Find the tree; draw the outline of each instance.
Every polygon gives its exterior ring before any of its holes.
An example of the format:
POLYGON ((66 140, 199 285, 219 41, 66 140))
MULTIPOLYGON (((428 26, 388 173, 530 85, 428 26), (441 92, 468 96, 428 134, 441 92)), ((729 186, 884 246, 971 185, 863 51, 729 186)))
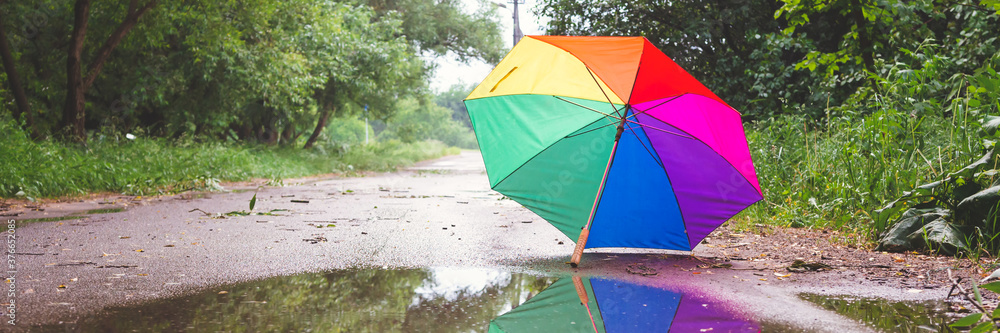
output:
POLYGON ((30 107, 40 134, 68 130, 63 138, 84 142, 87 130, 98 129, 111 134, 139 130, 153 136, 261 142, 267 144, 300 144, 296 139, 314 132, 320 138, 323 119, 358 112, 368 103, 377 119, 386 119, 395 111, 394 102, 407 96, 426 94, 425 80, 432 67, 420 60, 423 55, 453 52, 461 57, 500 58, 499 30, 489 11, 466 15, 457 1, 412 0, 387 2, 376 10, 366 2, 317 0, 288 1, 272 0, 236 1, 185 0, 181 1, 135 0, 124 2, 103 2, 87 0, 37 0, 0 3, 10 51, 9 58, 0 49, 0 57, 15 64, 5 68, 3 96, 30 107), (96 35, 105 38, 101 43, 85 42, 96 35), (16 86, 23 86, 24 98, 18 97, 16 86))
POLYGON ((474 85, 454 84, 447 90, 438 94, 435 98, 435 102, 439 105, 452 110, 452 119, 459 122, 468 128, 472 130, 472 125, 465 105, 464 100, 471 92, 475 87, 474 85))
POLYGON ((552 18, 549 24, 548 34, 568 35, 644 36, 683 68, 738 110, 742 110, 757 96, 752 93, 753 80, 743 74, 755 65, 749 56, 759 47, 759 41, 755 36, 777 31, 780 24, 773 19, 772 14, 778 7, 773 1, 759 0, 744 1, 740 0, 711 1, 707 0, 684 1, 667 3, 655 0, 637 1, 616 0, 596 2, 577 0, 542 0, 538 14, 552 18))
MULTIPOLYGON (((32 136, 37 138, 38 132, 34 122, 34 118, 26 95, 20 80, 20 77, 17 71, 14 57, 10 49, 3 17, 6 13, 0 12, 0 54, 7 78, 9 89, 13 92, 16 105, 13 118, 18 119, 23 115, 32 136)), ((4 5, 5 1, 0 1, 0 5, 4 5)))
POLYGON ((85 115, 85 93, 91 86, 113 51, 127 34, 138 22, 139 18, 155 6, 158 0, 150 0, 140 7, 138 0, 131 0, 128 5, 125 17, 97 51, 87 68, 86 74, 82 70, 82 54, 90 16, 91 0, 76 0, 74 7, 74 17, 73 28, 69 43, 66 74, 66 96, 61 127, 68 128, 70 137, 74 140, 80 142, 86 142, 85 115))
POLYGON ((477 58, 492 64, 498 62, 503 55, 503 43, 500 33, 500 25, 494 8, 488 6, 473 14, 463 13, 462 2, 458 0, 362 0, 375 11, 378 19, 388 18, 402 20, 396 36, 408 38, 421 52, 430 52, 441 55, 451 52, 462 61, 477 58))

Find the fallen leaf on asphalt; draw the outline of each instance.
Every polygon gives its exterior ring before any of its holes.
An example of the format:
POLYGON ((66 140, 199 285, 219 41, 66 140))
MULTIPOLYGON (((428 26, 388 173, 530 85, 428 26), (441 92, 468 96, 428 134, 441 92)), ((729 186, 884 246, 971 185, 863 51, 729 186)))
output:
POLYGON ((75 278, 70 279, 71 282, 75 282, 78 281, 78 278, 75 277, 75 278))
POLYGON ((774 272, 774 275, 780 278, 786 278, 792 275, 791 273, 785 274, 784 275, 780 273, 776 272, 774 272))
POLYGON ((142 249, 139 249, 135 250, 135 252, 144 252, 144 250, 142 249))
POLYGON ((142 273, 138 274, 136 275, 138 276, 148 276, 148 274, 142 273))
POLYGON ((64 285, 59 285, 57 288, 61 289, 65 289, 67 287, 64 285))

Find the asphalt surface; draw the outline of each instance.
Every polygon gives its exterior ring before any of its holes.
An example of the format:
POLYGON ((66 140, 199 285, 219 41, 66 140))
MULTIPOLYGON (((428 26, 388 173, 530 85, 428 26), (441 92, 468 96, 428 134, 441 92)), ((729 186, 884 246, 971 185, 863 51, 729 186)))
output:
MULTIPOLYGON (((651 285, 679 286, 712 295, 731 304, 737 312, 796 331, 866 332, 870 328, 797 298, 799 292, 872 295, 897 298, 938 297, 926 294, 914 295, 901 290, 858 288, 849 279, 817 286, 804 282, 785 282, 743 271, 720 268, 708 274, 694 275, 686 270, 704 263, 686 254, 670 255, 638 251, 632 254, 588 253, 578 270, 565 265, 574 243, 527 209, 491 190, 478 152, 465 151, 461 155, 423 162, 399 172, 358 177, 306 180, 280 187, 264 187, 257 190, 256 207, 251 212, 271 215, 225 215, 230 212, 246 211, 254 191, 253 186, 222 193, 193 193, 157 198, 114 197, 47 205, 43 211, 26 211, 16 219, 63 216, 95 208, 125 208, 121 212, 97 214, 62 221, 18 223, 16 230, 16 327, 20 331, 32 325, 72 322, 111 306, 124 306, 201 291, 215 286, 305 272, 349 268, 482 267, 543 274, 577 274, 617 277, 651 285), (657 270, 655 277, 630 274, 628 266, 638 264, 657 270)), ((0 330, 11 329, 6 323, 0 330)))

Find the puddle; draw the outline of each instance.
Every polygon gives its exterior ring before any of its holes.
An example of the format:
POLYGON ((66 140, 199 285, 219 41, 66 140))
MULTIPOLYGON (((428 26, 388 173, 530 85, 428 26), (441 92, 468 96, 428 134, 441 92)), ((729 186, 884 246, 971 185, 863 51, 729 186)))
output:
POLYGON ((38 218, 35 218, 18 220, 18 222, 26 223, 39 222, 53 222, 58 221, 77 220, 81 220, 90 216, 84 215, 68 215, 66 216, 38 218))
POLYGON ((220 331, 407 332, 561 332, 573 331, 622 332, 681 332, 759 332, 761 327, 731 313, 726 306, 702 296, 603 278, 538 276, 487 269, 436 268, 401 270, 348 270, 303 274, 220 287, 189 296, 157 301, 134 307, 108 309, 74 323, 36 327, 39 332, 216 332, 220 331))
POLYGON ((882 299, 872 299, 847 296, 829 296, 810 294, 801 294, 801 298, 844 316, 861 322, 878 330, 886 332, 957 332, 947 326, 955 320, 948 316, 949 306, 943 301, 905 302, 899 302, 882 299))
POLYGON ((125 211, 125 208, 121 207, 116 208, 96 209, 86 211, 84 214, 105 214, 121 212, 125 211))

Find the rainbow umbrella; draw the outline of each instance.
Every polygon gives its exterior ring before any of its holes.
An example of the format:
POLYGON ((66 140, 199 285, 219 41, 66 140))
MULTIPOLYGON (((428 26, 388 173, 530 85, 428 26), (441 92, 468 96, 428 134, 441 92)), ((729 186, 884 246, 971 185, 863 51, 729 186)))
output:
POLYGON ((602 333, 625 332, 760 332, 759 326, 728 311, 726 307, 711 300, 680 292, 606 279, 573 277, 560 279, 524 303, 491 321, 489 328, 490 333, 513 332, 591 332, 602 333))
POLYGON ((525 36, 465 100, 492 188, 530 209, 571 239, 578 239, 571 263, 578 264, 584 248, 619 247, 691 250, 712 231, 740 211, 763 198, 743 129, 740 114, 642 37, 599 37, 525 36))

